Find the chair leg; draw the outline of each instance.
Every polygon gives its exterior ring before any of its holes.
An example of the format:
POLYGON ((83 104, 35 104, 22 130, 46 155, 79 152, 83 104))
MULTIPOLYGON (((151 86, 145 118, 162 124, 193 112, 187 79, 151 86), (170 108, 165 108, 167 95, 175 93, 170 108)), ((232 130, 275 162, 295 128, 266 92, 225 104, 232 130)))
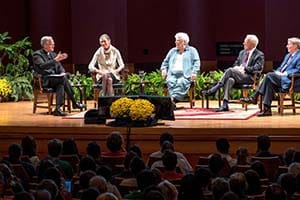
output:
POLYGON ((34 91, 34 95, 33 108, 33 113, 36 113, 37 103, 37 98, 38 96, 37 91, 34 91))
POLYGON ((294 93, 293 93, 291 94, 290 95, 292 105, 293 113, 294 114, 296 114, 296 108, 295 104, 294 93))
POLYGON ((51 114, 52 112, 53 97, 53 94, 51 93, 47 93, 48 105, 48 114, 51 114))
POLYGON ((100 89, 96 88, 94 90, 94 108, 97 108, 99 95, 100 93, 100 89))
MULTIPOLYGON (((242 89, 242 96, 243 98, 248 97, 249 93, 249 90, 247 89, 242 89)), ((248 104, 246 104, 242 103, 242 106, 245 110, 246 112, 248 109, 248 104)))
POLYGON ((279 111, 280 115, 283 115, 284 105, 284 99, 286 95, 285 93, 279 93, 279 111))

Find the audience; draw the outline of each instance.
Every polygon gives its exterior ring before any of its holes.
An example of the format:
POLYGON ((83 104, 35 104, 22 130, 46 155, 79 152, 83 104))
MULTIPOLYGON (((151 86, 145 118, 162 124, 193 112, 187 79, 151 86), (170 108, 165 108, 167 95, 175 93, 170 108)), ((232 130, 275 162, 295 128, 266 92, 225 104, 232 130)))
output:
POLYGON ((35 137, 30 136, 26 136, 22 138, 21 144, 22 150, 23 148, 22 155, 24 156, 28 156, 29 159, 32 164, 35 168, 37 167, 40 161, 39 157, 38 157, 36 152, 37 148, 36 142, 34 138, 35 137))

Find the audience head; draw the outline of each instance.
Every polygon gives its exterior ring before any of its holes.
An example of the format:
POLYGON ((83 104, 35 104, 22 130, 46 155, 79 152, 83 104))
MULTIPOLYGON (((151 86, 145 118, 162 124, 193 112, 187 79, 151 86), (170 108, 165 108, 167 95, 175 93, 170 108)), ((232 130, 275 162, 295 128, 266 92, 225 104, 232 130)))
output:
POLYGON ((293 161, 293 157, 295 150, 295 148, 291 147, 292 148, 287 148, 284 153, 283 156, 284 161, 286 166, 289 166, 293 161))
POLYGON ((74 139, 73 138, 69 138, 63 141, 62 154, 65 155, 71 155, 75 154, 77 155, 79 154, 78 151, 77 145, 74 139))
POLYGON ((269 136, 267 135, 261 135, 257 137, 257 152, 262 151, 269 151, 269 149, 271 145, 271 141, 269 136))
POLYGON ((106 181, 110 181, 112 177, 112 170, 109 166, 105 165, 101 165, 101 167, 100 165, 96 171, 96 174, 101 176, 105 178, 106 181))
POLYGON ((201 188, 205 188, 205 187, 209 186, 212 178, 212 176, 210 172, 207 168, 201 167, 195 172, 195 179, 198 184, 199 184, 201 188))
POLYGON ((224 165, 224 161, 219 154, 212 154, 210 158, 209 157, 209 162, 208 166, 211 172, 214 176, 217 176, 219 172, 220 172, 224 165))
POLYGON ((218 200, 221 199, 221 198, 225 193, 229 191, 229 183, 223 178, 218 177, 218 178, 213 179, 212 181, 211 188, 213 195, 214 200, 218 200))
POLYGON ((230 190, 236 194, 237 194, 239 198, 243 198, 245 196, 245 192, 247 187, 247 182, 244 174, 239 172, 237 172, 231 175, 229 180, 230 190))
POLYGON ((162 157, 162 161, 165 169, 167 171, 171 171, 175 170, 177 163, 177 156, 174 152, 167 150, 165 151, 164 152, 164 153, 162 157))
POLYGON ((140 158, 138 157, 134 157, 131 161, 130 166, 130 170, 135 177, 137 177, 137 176, 140 172, 146 168, 144 161, 140 158))
POLYGON ((40 180, 44 178, 44 175, 47 169, 53 167, 55 167, 55 165, 53 161, 49 159, 43 159, 45 160, 41 160, 38 166, 37 171, 38 176, 40 180))
POLYGON ((296 162, 300 163, 300 150, 295 150, 295 152, 293 154, 293 158, 292 162, 296 162))
POLYGON ((172 143, 168 141, 166 141, 162 144, 161 148, 161 152, 163 153, 167 150, 175 152, 174 151, 174 147, 172 143))
POLYGON ((54 181, 58 187, 59 189, 61 185, 61 177, 62 179, 60 171, 55 167, 51 167, 49 168, 45 171, 44 178, 46 179, 50 179, 54 181))
POLYGON ((96 141, 91 141, 93 142, 89 142, 86 149, 87 154, 92 157, 96 160, 96 159, 100 158, 101 154, 101 150, 100 145, 98 145, 96 141))
POLYGON ((79 181, 80 185, 83 189, 87 189, 89 186, 89 182, 92 177, 96 176, 96 173, 94 171, 88 170, 86 171, 85 171, 80 174, 79 181))
POLYGON ((34 138, 35 137, 30 136, 26 136, 22 138, 21 144, 23 151, 23 155, 26 155, 30 157, 35 156, 36 156, 36 146, 37 148, 36 142, 34 138))
POLYGON ((92 187, 97 188, 101 194, 102 193, 103 193, 107 191, 107 184, 105 178, 101 176, 97 175, 95 176, 93 176, 89 181, 89 186, 92 187))
POLYGON ((115 152, 117 152, 121 150, 122 149, 123 139, 123 138, 120 132, 116 131, 114 131, 110 133, 107 138, 106 143, 107 147, 110 151, 114 153, 115 152))
POLYGON ((50 141, 49 139, 48 146, 48 153, 51 157, 55 157, 54 158, 59 156, 61 154, 62 148, 62 141, 58 139, 51 139, 50 141))
POLYGON ((165 200, 177 200, 177 198, 178 192, 176 186, 171 183, 167 180, 165 180, 161 181, 158 185, 158 186, 160 189, 165 200))
POLYGON ((291 174, 285 173, 281 174, 278 178, 277 183, 281 185, 286 192, 288 196, 292 196, 297 190, 297 182, 296 177, 291 174))
POLYGON ((250 160, 249 162, 249 153, 247 148, 245 147, 239 147, 236 152, 237 160, 237 164, 240 165, 244 165, 249 164, 250 160))
POLYGON ((137 176, 136 178, 137 182, 138 188, 142 191, 146 188, 152 185, 156 184, 156 178, 154 174, 151 170, 147 169, 143 169, 137 176))
POLYGON ((37 189, 35 193, 34 191, 34 196, 36 200, 51 200, 52 198, 51 194, 48 190, 44 189, 38 189, 38 191, 37 189))
POLYGON ((226 138, 219 138, 216 142, 216 146, 218 151, 223 154, 228 154, 229 152, 230 145, 229 142, 226 138))
POLYGON ((133 151, 134 152, 141 158, 142 158, 142 152, 140 148, 137 144, 132 145, 129 149, 129 151, 133 151))
POLYGON ((166 200, 161 192, 160 192, 156 190, 151 190, 144 195, 144 200, 166 200))
POLYGON ((30 193, 25 191, 21 191, 23 192, 20 192, 14 195, 13 200, 35 200, 34 196, 30 193))
POLYGON ((257 160, 253 162, 252 161, 250 168, 257 172, 260 178, 266 178, 266 171, 264 165, 261 161, 257 160))
POLYGON ((298 176, 296 175, 300 174, 300 163, 296 162, 292 163, 291 163, 288 168, 288 173, 293 174, 291 175, 298 176))
POLYGON ((203 194, 202 190, 196 182, 195 176, 192 174, 186 174, 182 179, 178 195, 178 199, 181 200, 189 199, 190 200, 197 200, 203 198, 203 194))
POLYGON ((38 190, 45 190, 49 191, 53 200, 57 198, 59 191, 58 187, 57 186, 53 180, 49 179, 43 179, 38 185, 38 190))
POLYGON ((79 169, 82 173, 83 172, 87 170, 97 171, 96 170, 96 164, 95 160, 92 157, 86 156, 82 158, 81 159, 79 165, 79 169))
POLYGON ((19 160, 20 157, 22 153, 22 149, 20 145, 18 144, 13 144, 11 145, 10 145, 8 149, 9 159, 18 160, 19 160))
POLYGON ((246 192, 247 195, 253 195, 260 194, 261 192, 261 186, 259 174, 255 171, 251 169, 248 169, 244 174, 246 178, 248 185, 246 192))
POLYGON ((81 195, 80 200, 96 200, 97 198, 100 194, 99 190, 97 188, 91 187, 83 191, 81 195))
POLYGON ((173 144, 174 143, 174 139, 172 134, 168 132, 165 132, 161 134, 160 137, 160 143, 161 147, 162 145, 165 141, 168 141, 172 143, 173 144))
POLYGON ((279 184, 275 183, 274 183, 270 185, 266 188, 265 193, 265 200, 285 200, 286 198, 286 194, 283 188, 279 184))
POLYGON ((222 200, 240 200, 240 199, 234 192, 230 191, 228 192, 226 192, 221 199, 222 200))
POLYGON ((114 194, 109 192, 105 192, 105 193, 100 194, 97 198, 96 200, 119 200, 114 194))
POLYGON ((124 159, 124 169, 129 169, 130 168, 130 164, 132 160, 134 157, 138 157, 138 156, 135 152, 131 151, 127 152, 127 153, 124 159))

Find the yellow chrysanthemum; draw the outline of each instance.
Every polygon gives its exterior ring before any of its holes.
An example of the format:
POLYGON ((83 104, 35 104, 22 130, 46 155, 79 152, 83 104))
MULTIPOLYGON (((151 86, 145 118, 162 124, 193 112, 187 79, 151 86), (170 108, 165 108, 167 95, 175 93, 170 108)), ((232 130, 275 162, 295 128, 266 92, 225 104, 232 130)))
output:
POLYGON ((12 88, 8 81, 5 79, 0 79, 0 96, 7 97, 12 93, 12 88))
POLYGON ((133 104, 132 104, 130 108, 130 112, 129 114, 132 120, 141 121, 147 120, 147 118, 151 117, 151 116, 154 111, 154 105, 147 100, 143 99, 136 99, 133 104))
POLYGON ((123 98, 121 98, 113 102, 110 108, 110 113, 112 117, 129 117, 129 110, 132 104, 133 104, 133 100, 129 98, 125 97, 123 98))

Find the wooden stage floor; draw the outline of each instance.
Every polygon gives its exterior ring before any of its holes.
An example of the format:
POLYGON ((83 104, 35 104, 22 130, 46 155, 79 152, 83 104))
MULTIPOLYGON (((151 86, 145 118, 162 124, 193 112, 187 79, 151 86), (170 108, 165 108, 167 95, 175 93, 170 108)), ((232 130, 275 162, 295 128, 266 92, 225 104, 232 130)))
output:
MULTIPOLYGON (((192 163, 195 163, 198 156, 207 154, 215 151, 215 141, 217 138, 224 137, 228 138, 231 144, 231 153, 233 154, 238 146, 247 146, 252 154, 256 152, 256 137, 260 134, 267 134, 271 136, 272 140, 272 150, 281 154, 287 147, 300 147, 300 114, 293 115, 291 111, 285 111, 284 115, 280 116, 274 107, 272 117, 253 117, 247 120, 187 120, 165 121, 163 125, 147 128, 132 128, 130 138, 131 144, 136 143, 141 147, 145 156, 159 148, 159 135, 163 132, 167 131, 174 134, 176 150, 181 151, 188 155, 192 163)), ((47 151, 47 140, 54 138, 64 139, 72 137, 78 142, 79 146, 80 152, 84 154, 86 145, 90 141, 95 140, 101 144, 101 148, 105 150, 105 136, 113 130, 117 130, 124 134, 126 139, 127 129, 123 127, 110 127, 103 125, 85 125, 83 119, 62 119, 62 117, 47 115, 45 109, 38 109, 36 114, 32 114, 32 102, 28 101, 22 102, 5 102, 0 103, 0 156, 6 155, 8 146, 12 143, 19 143, 21 138, 26 135, 31 135, 35 137, 38 143, 38 152, 44 156, 47 151)), ((93 102, 89 102, 88 108, 92 108, 93 102)), ((196 106, 200 106, 201 102, 196 102, 196 106)), ((211 106, 216 108, 216 103, 211 106)), ((74 110, 71 114, 78 112, 74 110)))

